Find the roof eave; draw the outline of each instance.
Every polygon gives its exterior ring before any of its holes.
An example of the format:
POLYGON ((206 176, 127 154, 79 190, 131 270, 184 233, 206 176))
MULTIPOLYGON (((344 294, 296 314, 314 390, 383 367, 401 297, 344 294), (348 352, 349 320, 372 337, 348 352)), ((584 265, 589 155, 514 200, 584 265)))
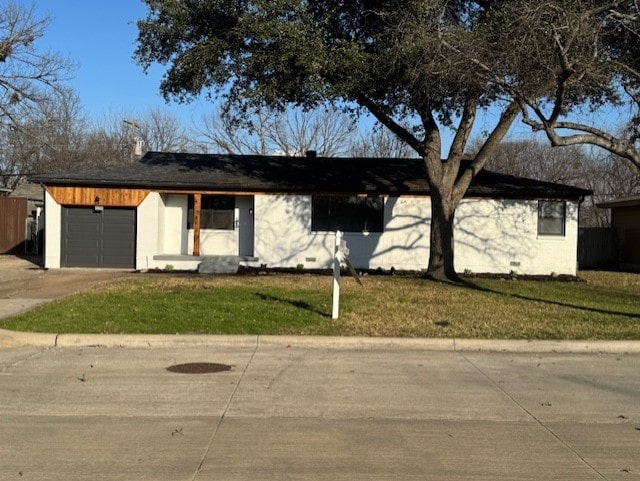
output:
POLYGON ((596 205, 597 207, 602 208, 625 207, 631 207, 640 205, 640 194, 632 196, 621 198, 615 200, 598 203, 596 205))

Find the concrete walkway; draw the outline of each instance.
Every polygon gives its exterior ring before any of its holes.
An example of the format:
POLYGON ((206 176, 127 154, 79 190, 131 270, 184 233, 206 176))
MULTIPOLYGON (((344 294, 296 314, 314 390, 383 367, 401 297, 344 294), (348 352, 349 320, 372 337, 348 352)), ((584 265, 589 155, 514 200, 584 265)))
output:
POLYGON ((7 347, 0 349, 0 479, 49 480, 354 480, 640 480, 640 354, 509 353, 436 350, 394 340, 313 343, 305 338, 243 338, 212 339, 207 345, 171 347, 7 347), (228 371, 202 374, 184 374, 167 371, 168 367, 196 363, 214 363, 230 366, 228 371))

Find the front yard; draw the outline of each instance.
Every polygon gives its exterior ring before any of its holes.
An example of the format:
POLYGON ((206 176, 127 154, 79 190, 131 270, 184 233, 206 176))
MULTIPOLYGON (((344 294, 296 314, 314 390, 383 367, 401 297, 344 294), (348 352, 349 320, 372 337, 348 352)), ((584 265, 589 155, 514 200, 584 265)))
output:
POLYGON ((305 274, 215 277, 178 274, 141 274, 133 279, 118 282, 44 306, 20 316, 0 320, 0 327, 14 330, 65 333, 136 333, 281 334, 528 339, 640 339, 640 274, 597 272, 581 272, 583 282, 535 281, 504 279, 471 279, 468 286, 443 285, 411 277, 389 276, 365 276, 361 287, 348 277, 343 277, 340 319, 331 320, 331 277, 305 274))

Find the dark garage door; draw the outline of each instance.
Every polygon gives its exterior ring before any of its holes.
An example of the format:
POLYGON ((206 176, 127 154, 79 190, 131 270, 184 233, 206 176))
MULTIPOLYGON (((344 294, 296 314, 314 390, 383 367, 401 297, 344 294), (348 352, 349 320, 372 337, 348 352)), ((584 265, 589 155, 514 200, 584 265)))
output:
POLYGON ((105 208, 101 211, 97 211, 92 207, 62 207, 62 250, 61 266, 66 267, 100 267, 131 268, 135 267, 135 209, 105 208))

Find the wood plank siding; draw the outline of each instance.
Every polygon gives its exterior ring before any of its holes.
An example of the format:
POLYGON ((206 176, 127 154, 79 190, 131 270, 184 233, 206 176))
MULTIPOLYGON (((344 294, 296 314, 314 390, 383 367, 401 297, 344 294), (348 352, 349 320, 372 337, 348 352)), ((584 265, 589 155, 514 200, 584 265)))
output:
POLYGON ((149 193, 149 190, 137 189, 122 189, 94 187, 47 186, 46 189, 56 202, 61 205, 70 206, 91 206, 96 205, 110 207, 138 207, 149 193))

